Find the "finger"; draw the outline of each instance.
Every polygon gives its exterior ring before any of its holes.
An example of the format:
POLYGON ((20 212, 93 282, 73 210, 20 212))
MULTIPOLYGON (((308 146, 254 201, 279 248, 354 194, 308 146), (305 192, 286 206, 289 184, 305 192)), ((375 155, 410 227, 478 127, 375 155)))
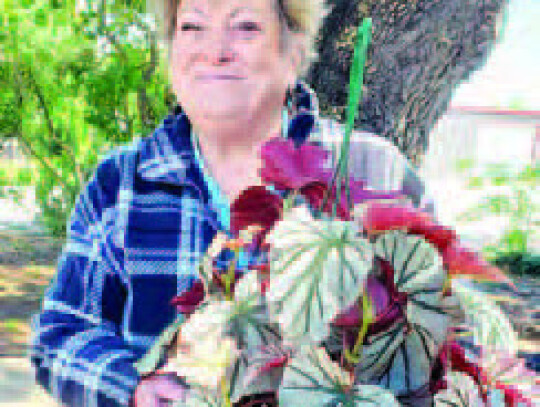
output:
POLYGON ((145 387, 141 390, 137 392, 135 397, 134 404, 135 407, 161 407, 157 398, 154 393, 151 389, 145 387))
POLYGON ((156 396, 163 399, 174 400, 179 400, 184 398, 187 390, 187 387, 181 384, 172 378, 167 376, 164 376, 154 383, 154 389, 156 396))

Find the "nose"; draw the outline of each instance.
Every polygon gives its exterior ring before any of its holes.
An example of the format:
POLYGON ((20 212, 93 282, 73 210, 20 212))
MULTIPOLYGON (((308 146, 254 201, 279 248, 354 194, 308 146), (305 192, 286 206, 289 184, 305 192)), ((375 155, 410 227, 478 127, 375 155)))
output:
POLYGON ((211 64, 220 65, 226 64, 232 62, 235 58, 235 53, 232 46, 232 41, 227 32, 220 30, 216 30, 214 35, 210 36, 210 40, 206 47, 208 59, 211 64))

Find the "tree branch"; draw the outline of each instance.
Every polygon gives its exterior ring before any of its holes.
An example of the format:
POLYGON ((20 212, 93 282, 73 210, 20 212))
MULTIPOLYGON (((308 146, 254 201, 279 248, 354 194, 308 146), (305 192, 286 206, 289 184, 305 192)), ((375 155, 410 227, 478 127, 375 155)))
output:
POLYGON ((68 155, 71 159, 73 163, 73 167, 75 171, 75 176, 77 177, 78 185, 82 185, 84 181, 82 176, 80 167, 77 162, 75 154, 72 149, 70 149, 68 145, 62 141, 61 137, 57 133, 54 128, 50 112, 43 93, 40 87, 34 77, 32 71, 30 67, 28 67, 28 75, 31 87, 34 91, 38 99, 40 105, 45 117, 45 120, 47 124, 47 128, 52 140, 59 142, 62 148, 68 155))
MULTIPOLYGON (((48 158, 42 154, 40 154, 34 149, 30 140, 25 137, 23 130, 21 121, 18 131, 17 138, 23 143, 23 147, 26 149, 27 153, 39 162, 43 168, 47 170, 52 177, 59 182, 62 186, 68 190, 70 189, 57 171, 54 166, 48 158)), ((15 76, 16 86, 14 87, 17 94, 16 99, 20 110, 22 111, 23 107, 22 82, 20 75, 20 71, 18 68, 18 63, 15 61, 15 76)))

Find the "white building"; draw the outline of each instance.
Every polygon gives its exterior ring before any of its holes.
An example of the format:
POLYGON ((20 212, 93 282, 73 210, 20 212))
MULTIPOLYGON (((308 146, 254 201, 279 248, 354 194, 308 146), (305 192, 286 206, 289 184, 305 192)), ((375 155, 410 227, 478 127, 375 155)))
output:
MULTIPOLYGON (((467 189, 468 177, 481 175, 489 165, 496 164, 508 166, 509 171, 518 171, 527 165, 538 161, 540 150, 540 111, 503 110, 494 108, 468 107, 453 106, 440 120, 430 136, 430 145, 420 170, 436 202, 438 216, 441 221, 456 228, 459 234, 478 247, 488 243, 494 243, 508 224, 508 217, 486 214, 482 221, 467 223, 457 221, 458 215, 477 204, 483 195, 495 192, 501 192, 501 188, 497 189, 487 187, 475 189, 467 189), (471 168, 460 171, 458 167, 468 161, 471 168)), ((540 189, 537 187, 531 192, 536 199, 540 201, 540 189)), ((538 220, 539 213, 531 216, 538 220)), ((538 248, 538 241, 531 243, 538 248)))

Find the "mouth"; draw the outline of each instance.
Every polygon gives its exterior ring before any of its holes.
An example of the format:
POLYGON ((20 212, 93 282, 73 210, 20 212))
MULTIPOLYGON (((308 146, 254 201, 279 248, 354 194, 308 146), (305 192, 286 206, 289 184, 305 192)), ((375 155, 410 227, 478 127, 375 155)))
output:
POLYGON ((231 74, 203 74, 201 75, 197 75, 196 78, 197 80, 206 81, 232 81, 245 79, 242 77, 237 75, 231 74))

